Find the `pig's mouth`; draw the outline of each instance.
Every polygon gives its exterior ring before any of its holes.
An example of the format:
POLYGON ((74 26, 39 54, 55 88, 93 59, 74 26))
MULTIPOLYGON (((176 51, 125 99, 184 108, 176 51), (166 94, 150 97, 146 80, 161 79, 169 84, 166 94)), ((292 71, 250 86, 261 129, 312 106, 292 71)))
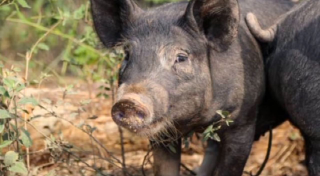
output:
POLYGON ((113 106, 112 111, 112 117, 116 124, 125 128, 132 132, 138 134, 136 135, 152 138, 155 136, 157 136, 165 131, 169 131, 167 129, 172 126, 170 122, 166 121, 167 118, 155 118, 153 117, 153 113, 148 110, 148 108, 139 102, 136 101, 131 99, 125 99, 127 100, 122 100, 118 102, 113 106))

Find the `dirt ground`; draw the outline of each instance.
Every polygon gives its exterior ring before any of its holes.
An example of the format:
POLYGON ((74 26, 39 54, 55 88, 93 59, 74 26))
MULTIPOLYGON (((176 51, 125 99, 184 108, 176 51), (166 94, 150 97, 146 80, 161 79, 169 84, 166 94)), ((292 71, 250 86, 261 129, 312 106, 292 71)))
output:
MULTIPOLYGON (((121 146, 118 128, 112 120, 110 116, 111 100, 96 98, 97 90, 97 86, 93 86, 90 96, 85 85, 79 85, 74 87, 73 91, 67 91, 63 88, 29 88, 25 91, 27 96, 33 96, 38 98, 43 108, 37 107, 28 107, 31 116, 37 116, 37 118, 32 120, 28 128, 31 133, 33 141, 33 145, 30 151, 30 159, 32 171, 32 175, 99 175, 98 172, 102 175, 123 175, 121 168, 121 164, 116 161, 121 160, 121 146), (91 130, 94 138, 90 137, 91 130)), ((286 122, 279 127, 273 130, 273 140, 270 158, 261 176, 302 176, 306 175, 306 169, 304 165, 304 152, 303 140, 298 130, 286 122)), ((124 139, 125 161, 128 175, 143 175, 141 165, 145 159, 144 169, 145 175, 152 175, 151 162, 152 164, 152 154, 146 155, 149 148, 147 139, 140 138, 124 130, 124 139)), ((246 172, 255 174, 258 170, 266 155, 268 143, 268 134, 255 143, 245 168, 246 172)), ((195 170, 200 164, 203 157, 203 148, 202 143, 198 140, 193 140, 189 148, 184 150, 182 157, 182 162, 188 169, 195 170)), ((182 175, 193 175, 188 171, 182 167, 182 175)))

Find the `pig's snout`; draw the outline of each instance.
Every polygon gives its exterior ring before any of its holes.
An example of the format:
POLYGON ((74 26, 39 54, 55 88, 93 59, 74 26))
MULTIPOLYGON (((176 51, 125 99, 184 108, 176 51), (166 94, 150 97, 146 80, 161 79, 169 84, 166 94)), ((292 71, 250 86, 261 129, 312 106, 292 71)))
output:
POLYGON ((149 114, 145 107, 142 105, 132 100, 122 100, 115 104, 112 109, 112 115, 114 119, 122 120, 130 118, 134 118, 138 117, 139 119, 144 120, 148 115, 149 114))
POLYGON ((132 131, 135 132, 146 125, 146 122, 150 121, 151 115, 149 108, 144 104, 138 100, 132 99, 122 99, 117 102, 112 108, 112 117, 113 119, 117 124, 127 128, 132 131))

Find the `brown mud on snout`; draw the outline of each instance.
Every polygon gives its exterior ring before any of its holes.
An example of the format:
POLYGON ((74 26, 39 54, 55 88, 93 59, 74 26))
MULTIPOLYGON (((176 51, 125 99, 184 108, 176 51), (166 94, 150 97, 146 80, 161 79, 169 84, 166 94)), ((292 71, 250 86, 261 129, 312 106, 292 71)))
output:
POLYGON ((127 128, 136 133, 139 128, 143 128, 145 123, 150 117, 150 113, 149 108, 147 108, 139 99, 129 98, 129 97, 125 99, 122 99, 115 104, 112 109, 112 116, 114 121, 118 123, 118 124, 127 128))
POLYGON ((150 81, 144 81, 139 83, 130 85, 122 84, 119 88, 117 95, 117 99, 115 103, 112 108, 112 118, 118 125, 123 127, 138 135, 142 136, 146 136, 152 138, 157 138, 157 136, 173 132, 169 129, 174 129, 172 123, 169 118, 165 118, 165 114, 167 114, 168 108, 168 93, 159 85, 150 81))

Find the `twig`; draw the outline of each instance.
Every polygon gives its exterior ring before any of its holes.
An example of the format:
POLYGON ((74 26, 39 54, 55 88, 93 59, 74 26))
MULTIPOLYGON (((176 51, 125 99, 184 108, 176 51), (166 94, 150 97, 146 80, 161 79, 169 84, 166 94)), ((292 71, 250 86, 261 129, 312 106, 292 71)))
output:
POLYGON ((84 164, 88 167, 94 169, 92 170, 96 170, 94 171, 102 175, 106 175, 100 172, 100 171, 95 168, 94 168, 86 162, 84 161, 79 157, 73 153, 64 148, 63 147, 63 151, 64 151, 70 155, 71 155, 77 159, 79 161, 84 164))
MULTIPOLYGON (((125 155, 125 152, 123 138, 123 131, 121 127, 119 126, 118 125, 118 129, 120 136, 121 151, 122 163, 122 168, 124 176, 128 175, 126 173, 125 155)), ((116 103, 115 102, 115 90, 113 78, 111 75, 110 81, 110 85, 112 96, 112 104, 116 103)))
MULTIPOLYGON (((45 34, 40 37, 32 47, 30 51, 27 52, 25 57, 26 61, 25 80, 26 84, 28 81, 29 65, 30 61, 32 58, 33 53, 35 50, 35 49, 43 39, 49 35, 49 33, 50 33, 59 25, 61 21, 59 21, 49 29, 45 34)), ((27 169, 30 170, 30 157, 28 153, 29 153, 29 147, 26 147, 26 153, 27 153, 26 157, 27 165, 27 169)), ((24 124, 24 128, 26 131, 28 130, 27 125, 27 115, 25 112, 24 116, 24 120, 25 120, 24 124)), ((26 90, 25 88, 25 92, 26 94, 26 90)), ((39 85, 40 86, 41 82, 39 85)))
MULTIPOLYGON (((35 49, 43 39, 49 35, 49 34, 54 32, 52 31, 62 22, 60 21, 59 21, 49 29, 45 31, 47 32, 39 38, 33 46, 30 51, 30 52, 27 53, 26 58, 28 58, 30 60, 32 57, 32 55, 35 49)), ((27 74, 27 71, 26 72, 27 74)))
POLYGON ((152 148, 150 148, 145 156, 141 167, 141 171, 143 175, 144 176, 146 176, 144 168, 145 162, 146 164, 147 158, 148 158, 150 153, 152 150, 152 148))
POLYGON ((105 150, 105 152, 117 162, 121 164, 123 163, 119 160, 119 159, 112 155, 112 153, 103 145, 91 134, 84 130, 78 127, 72 122, 66 119, 60 117, 54 112, 49 111, 49 110, 42 106, 38 106, 41 108, 45 110, 51 115, 55 117, 65 121, 67 122, 78 129, 85 133, 91 138, 95 141, 95 143, 99 145, 99 146, 105 150))
POLYGON ((265 167, 267 163, 270 156, 272 145, 272 139, 273 135, 272 131, 272 127, 270 125, 269 134, 268 148, 267 153, 265 159, 262 164, 259 170, 256 174, 255 176, 259 176, 261 174, 265 167))
MULTIPOLYGON (((18 136, 16 140, 17 148, 18 153, 20 153, 19 140, 20 139, 18 139, 20 135, 19 136, 19 131, 17 118, 14 118, 14 120, 16 128, 16 132, 17 134, 16 135, 18 136)), ((15 94, 13 97, 13 101, 14 107, 15 115, 17 115, 17 110, 18 106, 17 108, 17 103, 15 99, 15 94)))
POLYGON ((4 4, 4 3, 8 1, 9 0, 3 0, 0 4, 0 6, 4 4))
POLYGON ((280 162, 280 163, 284 163, 291 154, 296 147, 298 145, 295 143, 293 143, 289 148, 285 154, 281 157, 280 162))
POLYGON ((121 127, 118 127, 119 132, 120 136, 121 150, 122 164, 122 168, 124 176, 126 176, 126 171, 125 156, 124 144, 123 139, 123 131, 121 127))
POLYGON ((181 166, 192 175, 195 175, 196 176, 197 174, 186 166, 182 163, 181 162, 181 166))
POLYGON ((273 135, 272 132, 272 128, 270 125, 269 134, 268 148, 267 151, 266 156, 259 170, 255 175, 250 172, 245 171, 244 174, 246 174, 252 176, 259 176, 261 174, 265 167, 267 163, 270 156, 272 145, 272 139, 273 135))
MULTIPOLYGON (((43 136, 47 139, 51 141, 51 142, 55 142, 45 134, 39 130, 32 124, 28 121, 27 120, 27 124, 31 126, 33 128, 43 136)), ((70 154, 83 163, 87 166, 87 167, 92 168, 90 165, 82 160, 77 156, 71 152, 64 148, 63 149, 64 151, 70 154)), ((99 156, 97 157, 100 159, 105 160, 109 162, 115 166, 119 168, 121 168, 121 167, 115 164, 107 158, 106 158, 99 156)), ((93 135, 89 135, 91 139, 95 140, 99 145, 100 143, 93 137, 91 136, 93 135)), ((121 164, 122 164, 118 159, 111 155, 109 156, 113 157, 116 160, 121 164)), ((36 154, 36 152, 32 152, 32 154, 36 154)), ((40 152, 47 152, 45 151, 37 151, 40 152)), ((129 173, 126 174, 130 175, 129 173)), ((27 154, 30 155, 30 154, 31 153, 27 154)))
POLYGON ((85 22, 89 23, 87 22, 89 22, 88 18, 89 14, 88 16, 89 12, 89 10, 90 4, 91 3, 87 2, 85 12, 85 18, 84 16, 85 22))
MULTIPOLYGON (((94 139, 90 138, 91 148, 92 146, 92 150, 93 154, 95 149, 94 148, 93 140, 94 139)), ((94 165, 95 167, 96 165, 96 159, 95 155, 93 155, 94 165)))

